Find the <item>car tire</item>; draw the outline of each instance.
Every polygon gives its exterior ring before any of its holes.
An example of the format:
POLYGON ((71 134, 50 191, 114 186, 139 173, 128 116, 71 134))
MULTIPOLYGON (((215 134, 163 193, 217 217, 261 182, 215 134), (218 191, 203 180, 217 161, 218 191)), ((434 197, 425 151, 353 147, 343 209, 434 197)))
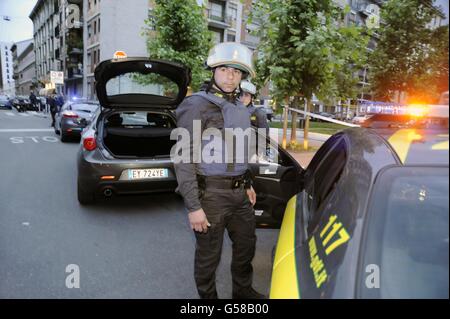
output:
POLYGON ((81 183, 78 180, 77 185, 77 193, 78 201, 81 205, 85 206, 87 205, 91 205, 95 203, 95 194, 90 192, 86 191, 81 183))

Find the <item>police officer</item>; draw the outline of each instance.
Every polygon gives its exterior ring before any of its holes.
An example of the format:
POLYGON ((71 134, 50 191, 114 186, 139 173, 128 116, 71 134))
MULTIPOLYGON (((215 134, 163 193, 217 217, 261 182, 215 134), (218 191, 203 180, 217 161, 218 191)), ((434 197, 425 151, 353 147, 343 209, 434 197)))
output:
MULTIPOLYGON (((191 228, 195 231, 196 241, 194 276, 200 298, 218 298, 215 279, 215 272, 220 260, 225 228, 233 243, 232 261, 231 265, 233 298, 245 299, 256 298, 260 299, 266 297, 252 289, 253 268, 251 263, 254 256, 256 239, 255 230, 255 217, 253 207, 256 201, 256 194, 252 187, 247 161, 243 163, 237 161, 211 162, 202 160, 197 163, 179 163, 174 165, 178 182, 178 192, 183 196, 191 228)), ((239 100, 239 82, 248 75, 255 76, 252 64, 252 54, 248 48, 238 43, 229 42, 218 44, 210 50, 206 65, 212 72, 212 78, 200 91, 186 98, 176 110, 178 127, 187 129, 191 135, 190 151, 193 152, 193 145, 197 142, 192 139, 194 120, 200 121, 202 134, 206 129, 214 128, 224 132, 225 128, 240 128, 244 130, 250 128, 250 119, 248 111, 239 100)), ((203 148, 207 142, 202 140, 200 143, 203 148)), ((220 155, 224 155, 223 148, 220 155)))
POLYGON ((251 123, 253 127, 260 128, 266 128, 266 137, 269 133, 269 126, 267 122, 267 115, 263 108, 261 107, 256 108, 253 103, 253 99, 255 98, 256 94, 256 86, 249 81, 245 80, 241 82, 241 86, 240 101, 246 106, 251 118, 251 123))

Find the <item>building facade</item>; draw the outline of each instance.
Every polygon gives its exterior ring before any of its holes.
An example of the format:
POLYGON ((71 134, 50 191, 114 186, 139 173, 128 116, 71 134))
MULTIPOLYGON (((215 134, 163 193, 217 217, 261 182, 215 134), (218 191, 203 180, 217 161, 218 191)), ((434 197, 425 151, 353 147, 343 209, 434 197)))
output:
POLYGON ((83 68, 83 40, 82 36, 83 30, 82 12, 83 0, 38 0, 35 6, 29 16, 33 23, 34 46, 34 50, 36 58, 36 78, 40 88, 40 93, 44 94, 55 91, 70 96, 82 96, 83 68), (50 75, 50 71, 56 71, 63 72, 64 78, 64 84, 52 83, 50 75))
POLYGON ((85 96, 90 99, 95 99, 94 74, 95 67, 104 60, 113 58, 114 52, 118 51, 122 51, 126 52, 128 56, 148 56, 146 45, 147 38, 141 34, 145 27, 145 20, 148 18, 151 1, 147 0, 134 0, 126 3, 120 0, 84 0, 83 11, 85 23, 85 27, 83 38, 85 46, 84 53, 84 88, 85 96))
POLYGON ((10 50, 13 43, 7 42, 0 42, 0 95, 7 95, 11 97, 15 95, 15 85, 13 77, 13 62, 12 55, 10 50))
POLYGON ((15 81, 15 91, 17 95, 29 95, 31 91, 35 91, 37 85, 35 67, 35 63, 34 44, 33 39, 29 39, 15 43, 12 45, 11 49, 13 61, 13 65, 14 73, 13 77, 15 81))

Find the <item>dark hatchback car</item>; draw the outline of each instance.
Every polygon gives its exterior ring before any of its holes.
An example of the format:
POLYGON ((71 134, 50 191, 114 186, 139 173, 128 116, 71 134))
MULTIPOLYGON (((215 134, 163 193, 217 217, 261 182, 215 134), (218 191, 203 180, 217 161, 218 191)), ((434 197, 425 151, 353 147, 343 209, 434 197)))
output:
POLYGON ((80 137, 83 130, 92 121, 99 109, 99 103, 92 101, 88 101, 78 100, 74 101, 66 102, 55 116, 55 124, 54 129, 56 134, 59 134, 62 142, 66 142, 71 137, 80 137))
POLYGON ((12 106, 17 109, 18 112, 24 112, 30 110, 35 110, 30 101, 28 97, 24 96, 15 96, 11 101, 12 106))
POLYGON ((303 186, 300 193, 290 199, 286 209, 277 245, 272 275, 270 298, 449 298, 449 148, 448 121, 445 127, 436 127, 432 118, 428 121, 428 127, 417 129, 412 128, 372 130, 361 128, 348 129, 333 136, 320 148, 303 174, 303 186))
MULTIPOLYGON (((99 114, 83 132, 78 157, 78 199, 81 204, 90 204, 103 197, 126 194, 138 194, 156 192, 173 192, 178 186, 170 155, 171 149, 176 141, 170 139, 171 132, 176 126, 176 119, 173 111, 185 97, 190 79, 190 71, 181 65, 165 61, 142 58, 125 58, 104 61, 95 69, 96 89, 101 108, 99 114)), ((257 194, 257 203, 255 209, 260 227, 279 227, 287 201, 292 196, 298 192, 301 167, 289 154, 273 144, 270 153, 272 159, 251 164, 251 168, 255 176, 254 187, 257 194)))

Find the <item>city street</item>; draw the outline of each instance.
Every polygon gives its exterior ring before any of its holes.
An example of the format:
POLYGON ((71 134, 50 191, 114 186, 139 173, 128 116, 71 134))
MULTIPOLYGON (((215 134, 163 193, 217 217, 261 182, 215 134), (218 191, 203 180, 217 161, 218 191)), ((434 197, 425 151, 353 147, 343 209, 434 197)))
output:
MULTIPOLYGON (((79 146, 78 142, 61 143, 50 125, 50 118, 38 113, 18 113, 14 110, 0 110, 0 173, 0 298, 197 298, 193 274, 195 238, 189 227, 181 198, 174 194, 162 194, 146 196, 130 196, 102 201, 91 207, 79 206, 76 196, 76 155, 79 146), (66 279, 71 273, 69 265, 78 265, 80 274, 80 288, 66 288, 66 279)), ((258 240, 254 264, 254 285, 257 290, 268 294, 272 267, 272 250, 277 241, 278 230, 262 229, 257 231, 258 240)), ((231 259, 231 243, 226 235, 221 263, 217 273, 218 293, 221 298, 231 298, 231 276, 229 267, 231 259)))

